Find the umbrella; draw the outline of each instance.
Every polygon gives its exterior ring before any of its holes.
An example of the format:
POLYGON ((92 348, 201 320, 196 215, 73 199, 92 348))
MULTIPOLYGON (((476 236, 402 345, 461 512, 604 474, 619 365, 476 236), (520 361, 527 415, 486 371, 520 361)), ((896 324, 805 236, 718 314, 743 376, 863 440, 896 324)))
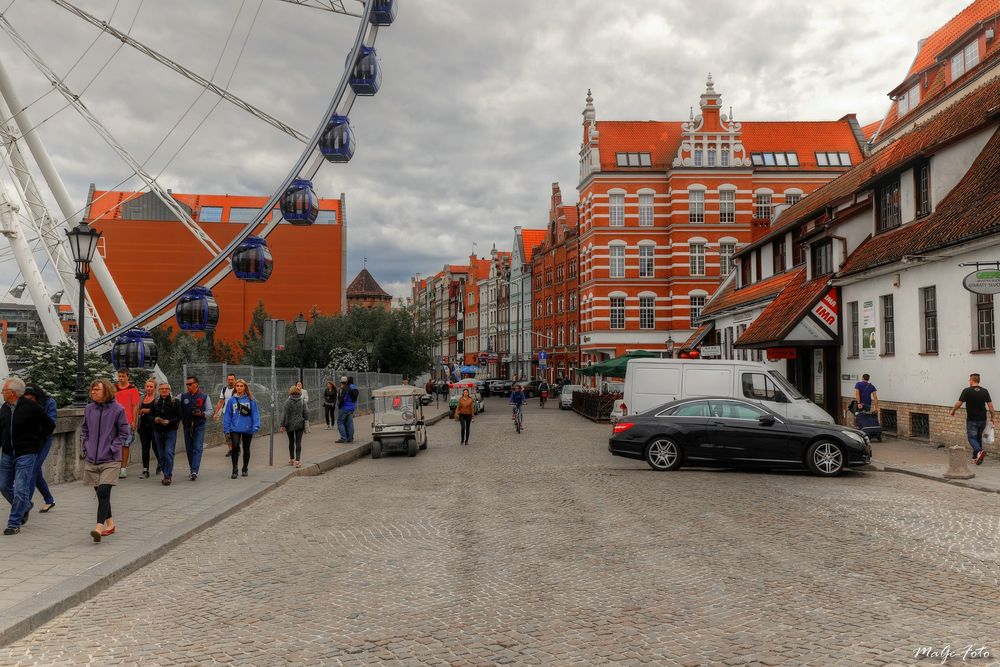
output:
POLYGON ((468 365, 460 367, 460 373, 463 374, 475 375, 479 370, 478 366, 468 365))
POLYGON ((584 375, 599 375, 607 377, 624 378, 625 376, 628 360, 634 358, 642 358, 659 357, 657 353, 641 350, 635 350, 619 357, 612 359, 603 361, 588 367, 580 369, 578 373, 584 375))

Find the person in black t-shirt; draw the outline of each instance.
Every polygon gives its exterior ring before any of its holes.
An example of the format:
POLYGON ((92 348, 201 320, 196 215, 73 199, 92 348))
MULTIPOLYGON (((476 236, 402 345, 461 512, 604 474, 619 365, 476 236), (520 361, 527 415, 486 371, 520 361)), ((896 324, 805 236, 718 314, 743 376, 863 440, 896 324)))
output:
POLYGON ((994 407, 988 390, 980 385, 980 377, 979 373, 972 373, 969 379, 969 387, 965 388, 951 410, 953 416, 965 402, 967 413, 967 438, 972 450, 972 460, 977 465, 981 464, 985 456, 982 446, 982 436, 987 424, 987 408, 989 415, 989 421, 993 423, 995 416, 994 407))

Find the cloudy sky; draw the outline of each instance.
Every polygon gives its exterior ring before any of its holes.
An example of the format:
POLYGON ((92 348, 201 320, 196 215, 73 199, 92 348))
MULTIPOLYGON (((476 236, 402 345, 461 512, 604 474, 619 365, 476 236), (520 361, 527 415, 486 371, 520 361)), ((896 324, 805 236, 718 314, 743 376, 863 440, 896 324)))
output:
MULTIPOLYGON (((378 96, 358 99, 350 115, 359 150, 349 165, 325 165, 315 184, 321 197, 347 193, 350 277, 364 261, 384 287, 398 296, 408 294, 410 275, 429 275, 473 252, 486 255, 492 245, 509 250, 515 225, 544 227, 551 183, 559 181, 567 204, 576 200, 581 114, 587 89, 593 89, 598 120, 683 120, 703 90, 706 73, 711 72, 724 101, 740 120, 835 119, 853 111, 863 125, 882 117, 889 102, 885 93, 901 80, 915 53, 916 43, 966 6, 962 0, 838 0, 834 2, 727 0, 402 0, 396 24, 380 31, 376 44, 384 74, 378 96)), ((300 144, 246 113, 199 91, 199 87, 98 31, 47 0, 0 0, 0 12, 165 187, 179 191, 269 195, 301 151, 300 144)), ((316 126, 339 77, 358 20, 273 0, 74 0, 80 6, 309 135, 316 126)), ((0 54, 74 199, 83 207, 90 182, 100 189, 141 187, 121 161, 56 93, 5 33, 0 33, 0 54)), ((0 263, 0 283, 19 281, 12 259, 0 263)))

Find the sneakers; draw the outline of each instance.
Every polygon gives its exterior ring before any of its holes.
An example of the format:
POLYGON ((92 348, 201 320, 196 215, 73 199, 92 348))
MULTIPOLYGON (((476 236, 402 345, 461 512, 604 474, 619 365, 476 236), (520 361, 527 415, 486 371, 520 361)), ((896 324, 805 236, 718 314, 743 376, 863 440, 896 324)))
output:
POLYGON ((121 468, 118 476, 120 480, 121 479, 127 478, 127 469, 125 468, 121 468))
POLYGON ((231 474, 231 479, 237 479, 238 477, 238 475, 237 470, 234 469, 231 474))
POLYGON ((980 450, 974 459, 975 464, 977 465, 981 465, 985 457, 985 452, 984 450, 980 450))
POLYGON ((20 527, 14 526, 12 527, 7 527, 3 532, 4 535, 14 535, 20 533, 20 527))
POLYGON ((197 481, 198 476, 198 472, 191 472, 189 476, 190 481, 197 481))
POLYGON ((160 465, 159 464, 156 466, 155 473, 156 474, 160 474, 162 471, 162 469, 160 465))
POLYGON ((171 485, 172 481, 172 477, 164 477, 161 481, 161 485, 167 486, 171 485))
POLYGON ((247 469, 243 469, 241 474, 242 474, 243 477, 248 477, 248 471, 247 469))
POLYGON ((141 474, 141 478, 146 479, 150 478, 150 474, 148 469, 144 469, 141 474))

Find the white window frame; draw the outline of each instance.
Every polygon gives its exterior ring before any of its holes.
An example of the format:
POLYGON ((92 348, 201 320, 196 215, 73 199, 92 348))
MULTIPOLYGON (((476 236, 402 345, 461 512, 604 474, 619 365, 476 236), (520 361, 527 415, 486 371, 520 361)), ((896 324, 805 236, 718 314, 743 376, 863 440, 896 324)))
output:
POLYGON ((639 325, 640 329, 655 329, 655 296, 647 296, 639 296, 639 325))
POLYGON ((735 222, 735 190, 719 190, 720 222, 728 224, 735 222))
POLYGON ((736 249, 736 242, 720 242, 720 276, 728 276, 734 268, 733 259, 736 249))
POLYGON ((647 244, 641 244, 639 247, 639 277, 648 278, 654 277, 655 267, 655 246, 647 244))
POLYGON ((621 278, 625 277, 625 245, 614 244, 609 246, 609 277, 614 278, 621 278))
POLYGON ((689 271, 691 276, 705 276, 705 260, 706 242, 693 242, 689 244, 689 271))
POLYGON ((608 194, 609 200, 609 226, 616 227, 624 226, 625 208, 625 193, 621 192, 612 192, 608 194))
POLYGON ((611 296, 609 299, 610 306, 609 319, 609 329, 625 329, 625 302, 626 298, 623 296, 611 296))
POLYGON ((640 192, 638 196, 639 198, 639 226, 649 227, 654 225, 654 194, 647 192, 640 192))
POLYGON ((689 223, 694 223, 696 224, 705 222, 705 191, 698 189, 692 189, 688 191, 689 207, 689 223))

